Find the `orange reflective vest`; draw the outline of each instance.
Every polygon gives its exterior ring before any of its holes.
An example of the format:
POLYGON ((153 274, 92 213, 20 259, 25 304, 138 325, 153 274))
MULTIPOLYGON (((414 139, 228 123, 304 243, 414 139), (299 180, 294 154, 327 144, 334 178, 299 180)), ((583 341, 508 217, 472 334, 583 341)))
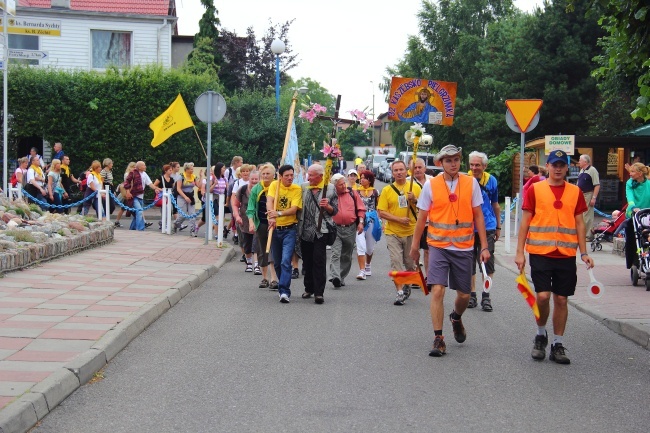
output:
POLYGON ((458 199, 452 203, 449 198, 449 190, 442 175, 436 176, 429 181, 432 192, 433 204, 429 210, 427 241, 428 245, 440 248, 444 248, 452 245, 460 249, 471 249, 474 244, 474 230, 472 204, 473 177, 462 174, 458 174, 458 183, 454 192, 458 199))
POLYGON ((542 255, 552 253, 557 249, 560 254, 567 256, 575 256, 578 248, 578 239, 575 221, 575 211, 578 201, 578 197, 581 192, 577 186, 565 182, 565 188, 561 199, 562 207, 558 210, 554 205, 556 198, 548 182, 542 181, 532 185, 535 198, 535 213, 530 224, 526 241, 526 252, 542 255))

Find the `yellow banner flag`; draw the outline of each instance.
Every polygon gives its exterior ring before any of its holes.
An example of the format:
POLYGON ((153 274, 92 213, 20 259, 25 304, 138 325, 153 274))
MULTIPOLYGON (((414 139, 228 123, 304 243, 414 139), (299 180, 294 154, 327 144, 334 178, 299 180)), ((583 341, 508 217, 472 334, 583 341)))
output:
POLYGON ((151 143, 152 147, 156 147, 162 143, 175 133, 194 126, 193 122, 183 100, 181 95, 179 94, 173 103, 159 116, 150 123, 149 127, 153 130, 154 136, 151 143))

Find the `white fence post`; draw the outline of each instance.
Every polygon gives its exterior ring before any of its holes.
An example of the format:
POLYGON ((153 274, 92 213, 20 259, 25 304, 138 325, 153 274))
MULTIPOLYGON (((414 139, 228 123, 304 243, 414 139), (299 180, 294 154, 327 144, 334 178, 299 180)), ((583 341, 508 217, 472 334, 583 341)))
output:
POLYGON ((110 222, 110 187, 106 187, 105 206, 106 212, 106 221, 109 222, 110 222))
POLYGON ((97 202, 97 212, 98 220, 100 221, 104 219, 103 212, 103 208, 101 200, 101 194, 106 190, 98 189, 97 194, 95 198, 97 202))
POLYGON ((168 188, 164 188, 162 196, 162 212, 161 227, 162 233, 171 234, 171 227, 172 219, 171 215, 173 206, 171 202, 170 195, 172 190, 168 188))
POLYGON ((511 236, 510 227, 511 203, 511 197, 505 197, 504 223, 504 231, 506 236, 505 239, 505 252, 509 254, 511 250, 510 247, 511 236))
POLYGON ((211 209, 211 205, 213 201, 213 194, 210 188, 210 190, 206 192, 205 200, 206 224, 206 231, 207 241, 213 240, 213 226, 215 223, 212 218, 213 211, 211 209))
POLYGON ((219 194, 219 208, 218 227, 217 242, 220 247, 223 243, 224 219, 225 194, 219 194))
POLYGON ((520 193, 517 193, 516 196, 515 209, 515 213, 514 230, 513 237, 517 237, 517 234, 519 225, 521 202, 520 197, 520 193))

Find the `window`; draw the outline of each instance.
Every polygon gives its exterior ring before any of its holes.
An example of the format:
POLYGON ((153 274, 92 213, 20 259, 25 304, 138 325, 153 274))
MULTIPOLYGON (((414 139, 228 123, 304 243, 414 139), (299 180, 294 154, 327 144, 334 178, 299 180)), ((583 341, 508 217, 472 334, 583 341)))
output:
MULTIPOLYGON (((8 34, 9 40, 9 44, 7 48, 14 49, 39 50, 39 37, 37 36, 16 34, 8 34)), ((12 59, 11 62, 16 63, 31 65, 39 65, 39 60, 35 59, 12 59)))
POLYGON ((131 42, 132 34, 129 32, 123 32, 99 30, 91 30, 92 40, 92 68, 97 69, 104 69, 110 66, 127 67, 131 66, 131 42))
POLYGON ((384 131, 389 131, 389 128, 390 122, 384 122, 384 131))

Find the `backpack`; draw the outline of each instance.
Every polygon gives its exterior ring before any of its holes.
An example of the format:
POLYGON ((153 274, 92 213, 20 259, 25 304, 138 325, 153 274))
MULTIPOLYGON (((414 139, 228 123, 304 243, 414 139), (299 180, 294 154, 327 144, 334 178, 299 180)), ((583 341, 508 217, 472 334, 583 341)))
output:
POLYGON ((79 185, 79 188, 80 192, 85 192, 85 191, 87 188, 87 176, 88 172, 83 172, 79 177, 79 178, 81 181, 79 185))

